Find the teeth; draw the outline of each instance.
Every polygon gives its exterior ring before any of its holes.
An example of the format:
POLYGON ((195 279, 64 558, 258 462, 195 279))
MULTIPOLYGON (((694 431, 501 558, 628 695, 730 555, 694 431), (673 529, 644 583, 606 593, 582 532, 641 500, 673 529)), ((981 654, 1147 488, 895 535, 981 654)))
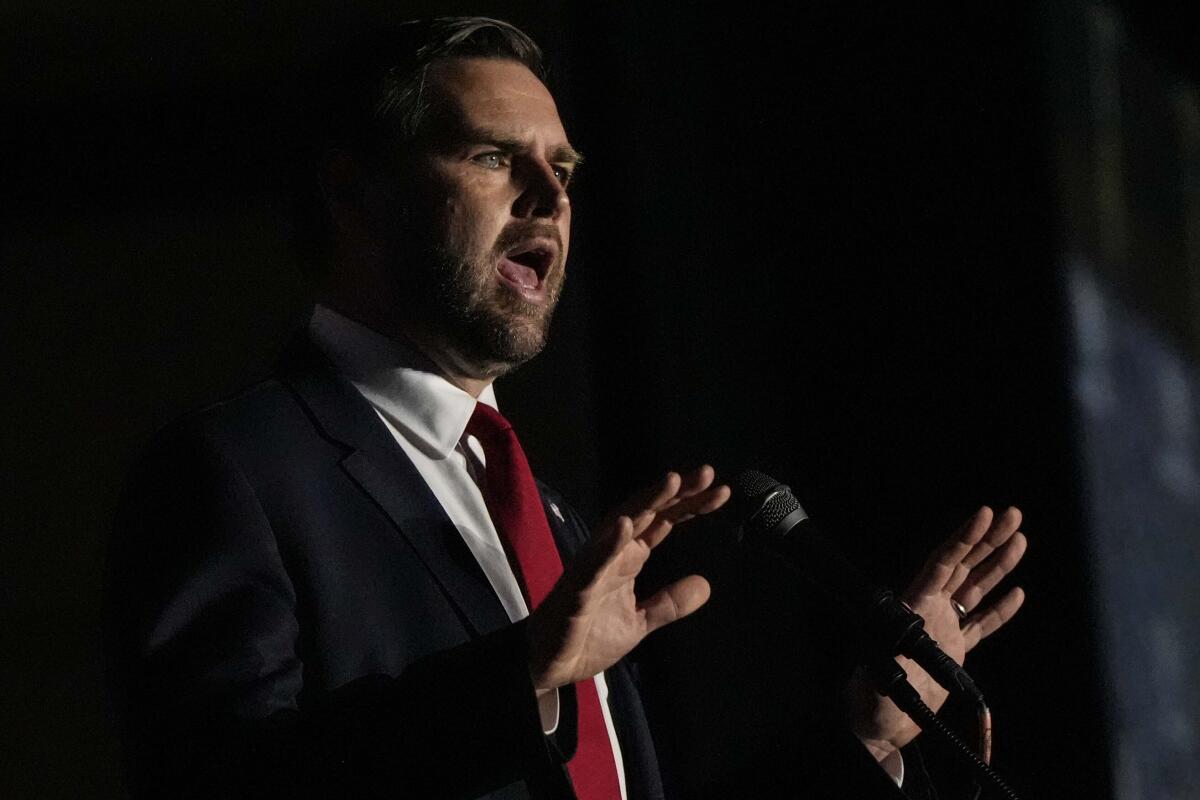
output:
POLYGON ((542 249, 515 252, 506 257, 519 263, 540 267, 545 266, 549 258, 549 252, 542 249))

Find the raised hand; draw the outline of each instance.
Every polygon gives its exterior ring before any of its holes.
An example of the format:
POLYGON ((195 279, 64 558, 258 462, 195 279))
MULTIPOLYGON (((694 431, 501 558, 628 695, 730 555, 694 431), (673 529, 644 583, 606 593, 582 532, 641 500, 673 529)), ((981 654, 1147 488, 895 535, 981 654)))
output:
MULTIPOLYGON (((1027 538, 1018 530, 1022 519, 1020 511, 1011 507, 996 517, 990 508, 982 507, 958 531, 935 549, 902 597, 925 621, 925 629, 947 654, 960 663, 977 644, 1012 619, 1024 601, 1024 591, 1019 586, 985 602, 989 594, 1019 562, 1027 549, 1027 538), (964 616, 960 617, 956 604, 960 605, 964 616)), ((851 710, 855 732, 881 764, 918 735, 920 729, 889 700, 873 693, 857 675, 851 687, 851 710)), ((949 694, 915 663, 903 657, 899 661, 927 705, 937 711, 949 694)))
POLYGON ((659 484, 627 502, 602 526, 564 572, 555 587, 529 618, 530 668, 536 690, 545 691, 589 678, 615 663, 654 630, 692 613, 706 602, 710 593, 709 582, 699 575, 686 576, 639 602, 634 593, 634 581, 652 552, 679 523, 721 507, 731 495, 728 486, 714 486, 715 472, 705 465, 687 475, 668 473, 659 484))

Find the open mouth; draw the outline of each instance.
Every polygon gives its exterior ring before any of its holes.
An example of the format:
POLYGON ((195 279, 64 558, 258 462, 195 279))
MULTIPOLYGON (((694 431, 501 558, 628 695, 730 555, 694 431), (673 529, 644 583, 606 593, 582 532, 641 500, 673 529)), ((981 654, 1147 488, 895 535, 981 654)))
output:
POLYGON ((540 290, 556 256, 557 248, 552 242, 541 240, 522 242, 506 251, 498 264, 498 272, 508 282, 524 294, 535 293, 540 290))

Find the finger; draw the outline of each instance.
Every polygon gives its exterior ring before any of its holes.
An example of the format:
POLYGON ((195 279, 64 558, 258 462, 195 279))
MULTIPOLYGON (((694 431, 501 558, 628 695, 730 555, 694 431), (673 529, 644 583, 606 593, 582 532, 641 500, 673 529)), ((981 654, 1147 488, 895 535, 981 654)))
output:
POLYGON ((652 549, 658 546, 677 525, 699 515, 708 513, 721 507, 729 498, 731 494, 729 487, 722 485, 711 489, 700 495, 690 498, 674 507, 656 515, 652 523, 638 533, 638 537, 652 549))
POLYGON ((599 532, 588 541, 576 561, 572 563, 572 571, 575 575, 577 585, 585 586, 591 583, 595 578, 634 538, 634 523, 630 517, 622 515, 618 517, 611 523, 602 527, 599 532))
POLYGON ((1000 548, 996 550, 982 563, 970 572, 969 576, 958 589, 950 591, 962 605, 969 612, 979 605, 983 599, 997 585, 1019 564, 1027 549, 1027 539, 1023 533, 1017 530, 1000 548))
POLYGON ((941 543, 931 554, 911 586, 908 594, 928 594, 941 591, 954 576, 956 568, 961 564, 963 559, 987 531, 992 519, 992 510, 984 505, 973 515, 950 537, 941 543))
POLYGON ((984 561, 996 549, 1003 545, 1019 528, 1022 518, 1021 512, 1016 507, 1010 507, 995 519, 985 535, 962 560, 968 567, 973 568, 984 561))
POLYGON ((651 525, 648 526, 645 531, 639 534, 639 539, 647 544, 652 549, 658 546, 667 537, 674 527, 671 521, 656 516, 651 525))
POLYGON ((950 577, 945 583, 941 592, 952 595, 959 589, 969 576, 972 571, 966 565, 960 562, 954 567, 950 577))
POLYGON ((1013 618, 1025 600, 1024 591, 1019 587, 1014 587, 999 600, 982 613, 973 615, 963 627, 962 632, 966 651, 973 649, 979 642, 992 634, 1013 618))
POLYGON ((707 489, 703 492, 679 500, 668 508, 659 512, 658 517, 670 520, 674 525, 699 515, 710 513, 725 504, 731 495, 731 489, 724 484, 707 489))
POLYGON ((678 473, 671 471, 656 483, 630 497, 624 502, 619 505, 614 513, 618 515, 622 514, 633 517, 646 510, 657 510, 666 506, 678 493, 682 479, 678 473))
POLYGON ((655 511, 648 509, 644 509, 632 517, 632 521, 634 536, 638 537, 642 536, 651 525, 656 522, 658 515, 655 511))
POLYGON ((690 575, 665 587, 637 605, 639 609, 645 614, 647 633, 689 615, 706 603, 711 594, 711 587, 706 579, 698 575, 690 575))
POLYGON ((679 473, 672 471, 667 473, 654 489, 642 496, 641 503, 637 506, 637 510, 646 509, 656 511, 669 506, 677 496, 680 490, 683 480, 679 473))
POLYGON ((680 488, 677 494, 679 498, 686 498, 700 493, 710 487, 715 479, 715 471, 710 465, 704 464, 682 476, 680 488))
POLYGON ((715 478, 715 471, 710 465, 703 465, 698 468, 680 476, 680 482, 677 490, 674 495, 668 498, 655 498, 659 501, 652 507, 657 511, 664 512, 674 508, 683 502, 703 492, 709 488, 715 478))

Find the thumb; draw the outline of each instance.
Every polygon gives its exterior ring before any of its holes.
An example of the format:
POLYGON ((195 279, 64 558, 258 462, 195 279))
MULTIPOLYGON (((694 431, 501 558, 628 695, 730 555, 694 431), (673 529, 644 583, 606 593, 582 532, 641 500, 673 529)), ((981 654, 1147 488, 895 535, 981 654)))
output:
POLYGON ((690 575, 670 584, 637 605, 645 615, 648 633, 693 613, 707 602, 711 594, 711 587, 706 579, 698 575, 690 575))

